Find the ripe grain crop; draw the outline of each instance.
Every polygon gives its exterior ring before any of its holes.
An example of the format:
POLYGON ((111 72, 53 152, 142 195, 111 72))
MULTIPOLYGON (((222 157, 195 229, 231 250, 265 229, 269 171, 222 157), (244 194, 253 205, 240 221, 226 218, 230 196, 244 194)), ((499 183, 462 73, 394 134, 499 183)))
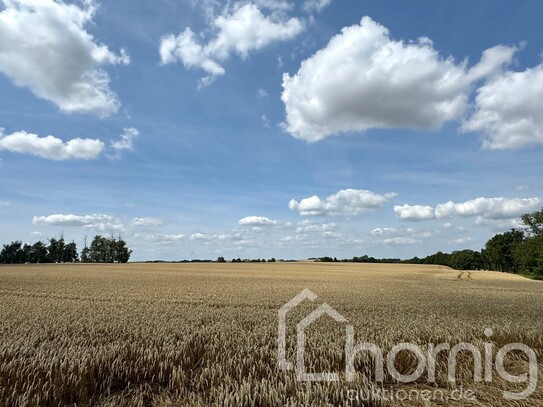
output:
MULTIPOLYGON (((308 288, 346 317, 355 328, 357 340, 371 341, 386 350, 401 342, 428 343, 491 342, 497 347, 513 342, 521 342, 535 349, 539 359, 537 370, 541 383, 543 370, 543 284, 513 275, 487 272, 462 273, 438 266, 298 263, 239 264, 212 264, 32 265, 0 267, 0 407, 77 405, 82 406, 358 406, 467 405, 461 402, 389 401, 375 397, 363 404, 354 404, 349 399, 349 390, 367 390, 379 387, 372 377, 373 361, 366 355, 358 355, 356 362, 357 376, 354 382, 310 383, 297 381, 295 373, 279 371, 277 363, 277 313, 281 306, 304 288, 308 288), (492 328, 495 334, 489 339, 483 335, 485 328, 492 328)), ((342 327, 324 318, 308 331, 307 366, 316 372, 324 370, 341 371, 344 365, 342 327)), ((543 406, 543 389, 540 383, 531 398, 510 404, 502 398, 503 390, 519 387, 498 378, 490 383, 475 383, 470 376, 471 359, 460 362, 456 386, 470 388, 476 396, 478 406, 543 406)), ((295 326, 315 305, 305 302, 288 316, 287 358, 295 362, 295 326)), ((436 382, 429 386, 423 378, 407 386, 388 380, 386 385, 403 389, 438 389, 449 395, 455 388, 446 379, 446 371, 440 368, 436 382)), ((406 374, 412 370, 414 361, 407 355, 398 355, 397 368, 406 374)), ((507 360, 510 371, 526 371, 526 361, 520 357, 507 360)), ((438 368, 447 363, 439 359, 438 368)))

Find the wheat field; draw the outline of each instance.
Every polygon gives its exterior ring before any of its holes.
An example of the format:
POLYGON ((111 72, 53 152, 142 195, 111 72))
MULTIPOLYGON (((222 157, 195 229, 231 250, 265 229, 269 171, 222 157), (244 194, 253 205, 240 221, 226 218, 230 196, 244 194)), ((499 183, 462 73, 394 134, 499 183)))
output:
MULTIPOLYGON (((294 371, 279 371, 277 360, 277 314, 282 305, 306 287, 318 296, 314 304, 306 300, 287 316, 287 359, 296 362, 295 325, 317 305, 326 302, 353 324, 357 341, 371 341, 386 350, 403 341, 419 344, 449 342, 492 343, 497 348, 516 341, 532 347, 538 356, 537 373, 541 383, 543 371, 543 284, 512 275, 488 272, 459 272, 439 266, 306 263, 67 265, 0 266, 0 406, 234 406, 409 406, 414 405, 543 406, 543 386, 539 384, 529 399, 514 401, 503 400, 503 389, 523 389, 525 385, 512 384, 498 377, 490 383, 477 383, 470 375, 471 358, 460 358, 455 386, 446 380, 446 360, 437 360, 437 382, 428 385, 425 375, 412 384, 400 384, 388 378, 378 384, 372 376, 373 362, 369 355, 357 354, 355 381, 298 382, 294 371), (393 400, 374 395, 366 400, 354 399, 351 393, 386 386, 392 389, 438 390, 447 396, 460 386, 470 389, 476 398, 470 403, 454 400, 393 400), (487 327, 494 331, 490 340, 483 334, 487 327)), ((343 371, 345 362, 342 325, 324 317, 307 331, 306 364, 309 371, 343 371)), ((397 369, 407 375, 416 368, 416 359, 400 353, 396 361, 397 369)), ((526 359, 513 353, 507 360, 508 372, 527 372, 526 359)))

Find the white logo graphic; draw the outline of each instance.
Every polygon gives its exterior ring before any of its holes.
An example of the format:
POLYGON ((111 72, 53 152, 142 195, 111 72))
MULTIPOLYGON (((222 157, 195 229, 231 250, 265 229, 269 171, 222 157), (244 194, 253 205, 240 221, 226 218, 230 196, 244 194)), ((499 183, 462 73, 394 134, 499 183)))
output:
MULTIPOLYGON (((347 323, 347 319, 327 304, 323 303, 314 310, 296 325, 296 375, 298 381, 318 381, 331 382, 340 380, 340 374, 336 372, 307 373, 305 369, 305 329, 322 316, 327 316, 340 323, 345 323, 345 381, 352 382, 358 374, 355 369, 355 356, 359 353, 368 352, 373 358, 375 368, 374 375, 375 382, 383 383, 385 378, 385 368, 390 378, 401 383, 412 383, 420 379, 426 371, 428 383, 436 383, 436 357, 444 351, 448 355, 447 372, 448 381, 456 384, 457 360, 459 353, 466 352, 472 354, 474 363, 473 376, 474 382, 493 382, 494 370, 502 379, 510 383, 527 383, 526 389, 519 393, 503 391, 504 398, 508 400, 521 400, 529 398, 537 388, 538 362, 536 352, 526 345, 519 343, 508 344, 499 349, 494 360, 494 343, 490 342, 486 343, 483 351, 473 344, 461 343, 452 346, 448 343, 430 344, 424 349, 419 345, 411 343, 400 343, 391 348, 385 357, 382 349, 376 344, 365 342, 354 345, 354 326, 347 323), (505 357, 512 352, 523 353, 528 361, 528 373, 513 375, 506 370, 505 357), (417 360, 417 368, 410 375, 403 375, 395 367, 396 356, 403 351, 411 353, 417 360)), ((315 301, 318 296, 308 289, 304 289, 279 309, 278 316, 278 366, 281 371, 293 371, 293 364, 286 359, 286 315, 305 300, 315 301)), ((495 333, 488 327, 483 333, 488 339, 495 333)))

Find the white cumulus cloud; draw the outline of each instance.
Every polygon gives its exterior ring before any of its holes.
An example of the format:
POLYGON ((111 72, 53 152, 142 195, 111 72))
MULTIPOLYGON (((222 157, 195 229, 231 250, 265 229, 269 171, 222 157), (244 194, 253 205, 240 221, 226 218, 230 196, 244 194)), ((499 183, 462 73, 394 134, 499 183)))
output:
POLYGON ((284 73, 282 98, 286 109, 286 122, 283 127, 294 137, 313 142, 334 134, 361 131, 373 128, 406 128, 428 130, 438 129, 446 122, 460 118, 466 109, 471 86, 476 81, 499 70, 503 65, 511 61, 516 48, 500 46, 486 50, 479 64, 468 70, 466 62, 457 63, 451 57, 445 58, 440 55, 428 37, 408 42, 391 39, 388 29, 365 16, 358 25, 343 28, 341 33, 332 38, 328 45, 303 62, 298 72, 292 76, 284 73))
POLYGON ((455 203, 451 201, 443 204, 437 205, 435 211, 436 217, 441 218, 447 217, 455 215, 463 217, 468 217, 479 216, 486 219, 507 219, 521 216, 523 214, 538 209, 541 205, 543 201, 539 198, 508 198, 500 197, 490 198, 481 197, 470 200, 460 203, 455 203))
POLYGON ((241 225, 248 226, 272 226, 277 225, 278 221, 270 219, 266 217, 260 216, 249 216, 243 218, 239 220, 239 224, 241 225))
POLYGON ((17 153, 24 153, 53 160, 81 159, 85 160, 97 158, 101 153, 104 147, 104 143, 97 139, 86 139, 76 138, 65 142, 60 139, 50 135, 45 137, 39 137, 38 135, 20 131, 4 136, 0 128, 0 150, 4 150, 17 153))
POLYGON ((463 124, 462 130, 466 132, 478 132, 484 134, 483 148, 490 149, 517 149, 543 143, 543 87, 543 65, 520 72, 513 72, 509 71, 494 77, 478 89, 475 101, 476 108, 474 114, 463 124))
POLYGON ((115 219, 111 216, 102 214, 84 215, 62 214, 54 214, 47 216, 34 216, 32 223, 36 225, 57 226, 84 226, 110 222, 111 222, 115 219))
POLYGON ((402 205, 398 205, 394 206, 394 212, 400 220, 415 221, 432 219, 435 217, 434 210, 433 206, 417 205, 411 205, 406 204, 402 205))
POLYGON ((52 102, 65 112, 82 112, 106 116, 116 112, 119 107, 119 102, 115 93, 109 87, 110 77, 101 67, 105 65, 128 64, 130 59, 123 50, 118 54, 111 51, 106 45, 97 43, 93 36, 86 31, 85 26, 91 24, 97 7, 93 0, 85 0, 81 5, 65 3, 61 0, 1 0, 4 7, 0 12, 0 71, 8 77, 18 86, 30 89, 35 96, 52 102))
MULTIPOLYGON (((209 84, 217 77, 225 74, 225 70, 221 64, 233 54, 237 54, 242 58, 246 58, 250 52, 262 49, 274 42, 288 40, 298 35, 303 29, 303 22, 297 18, 284 19, 281 13, 263 14, 257 5, 250 3, 236 3, 231 10, 227 10, 213 20, 213 28, 216 33, 215 37, 206 44, 200 44, 198 36, 188 27, 177 36, 170 34, 161 38, 160 51, 161 60, 163 64, 172 63, 179 61, 187 68, 197 68, 206 72, 206 76, 200 81, 204 85, 209 84)), ((278 6, 283 3, 274 1, 267 1, 269 7, 278 6)))
POLYGON ((393 193, 382 195, 366 190, 345 189, 341 190, 334 194, 322 199, 316 195, 299 201, 291 199, 288 205, 289 209, 297 212, 303 216, 318 216, 332 214, 336 214, 357 215, 375 209, 381 208, 390 199, 396 195, 393 193))
MULTIPOLYGON (((435 218, 440 219, 454 216, 467 217, 478 217, 477 224, 488 224, 483 220, 511 220, 514 218, 518 218, 523 214, 536 210, 542 205, 543 201, 538 197, 530 198, 480 197, 463 202, 457 203, 450 201, 437 205, 434 210, 433 206, 417 205, 395 205, 394 210, 397 217, 401 220, 426 220, 435 218)), ((443 228, 452 228, 452 224, 444 223, 443 228)))

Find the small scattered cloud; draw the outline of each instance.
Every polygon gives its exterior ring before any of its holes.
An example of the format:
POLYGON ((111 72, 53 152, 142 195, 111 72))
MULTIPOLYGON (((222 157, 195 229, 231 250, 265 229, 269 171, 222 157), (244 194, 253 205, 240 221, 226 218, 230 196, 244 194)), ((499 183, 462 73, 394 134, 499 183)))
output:
POLYGON ((82 226, 86 229, 91 229, 97 231, 101 233, 108 233, 121 232, 125 230, 125 226, 121 223, 115 222, 99 222, 97 223, 89 224, 82 226))
POLYGON ((262 8, 265 8, 274 11, 286 11, 291 10, 294 6, 294 4, 288 1, 284 0, 254 0, 255 4, 256 4, 262 8))
MULTIPOLYGON (((162 64, 167 64, 179 61, 188 69, 196 68, 203 70, 206 74, 201 80, 201 85, 207 85, 213 82, 216 78, 225 74, 225 69, 221 64, 233 54, 237 54, 243 59, 247 58, 250 53, 265 48, 274 42, 290 40, 298 35, 304 28, 302 21, 297 18, 285 18, 282 13, 272 13, 268 15, 264 15, 258 5, 250 3, 236 3, 231 7, 227 7, 222 14, 214 18, 212 26, 217 35, 206 44, 202 45, 197 35, 188 27, 178 35, 170 34, 161 38, 160 53, 162 64)), ((273 6, 277 7, 284 2, 268 1, 267 8, 273 6)))
POLYGON ((308 222, 303 221, 298 223, 298 227, 296 229, 296 233, 303 233, 318 232, 327 233, 335 231, 337 229, 337 225, 333 222, 327 223, 315 223, 310 221, 308 222))
POLYGON ((184 240, 186 235, 182 234, 149 234, 144 237, 145 240, 150 241, 162 243, 174 242, 178 242, 184 240))
MULTIPOLYGON (((219 241, 239 241, 243 240, 243 236, 239 232, 235 231, 230 231, 232 232, 222 233, 216 236, 219 241)), ((262 229, 255 227, 252 228, 253 232, 256 229, 262 230, 262 229)))
POLYGON ((88 160, 97 158, 102 152, 104 148, 104 143, 98 139, 88 139, 74 138, 66 142, 51 135, 43 137, 23 131, 19 131, 5 136, 0 128, 0 150, 10 151, 16 153, 29 154, 43 158, 53 160, 67 160, 71 159, 88 160))
POLYGON ((383 243, 387 245, 413 245, 419 243, 420 243, 420 241, 416 239, 409 237, 395 237, 393 238, 389 238, 382 240, 383 243))
POLYGON ((378 227, 380 228, 375 228, 370 231, 371 236, 383 236, 400 234, 407 233, 414 233, 414 230, 410 228, 404 228, 398 229, 400 228, 384 227, 378 227))
POLYGON ((489 227, 494 230, 508 230, 514 228, 520 228, 524 226, 524 225, 520 217, 508 219, 490 219, 479 216, 475 219, 475 224, 479 226, 485 226, 489 227))
POLYGON ((417 230, 412 228, 398 227, 399 228, 391 227, 379 227, 371 230, 369 234, 374 237, 382 239, 378 241, 388 245, 398 245, 415 244, 420 242, 433 236, 436 232, 425 230, 417 230))
POLYGON ((456 239, 451 240, 450 243, 455 244, 465 244, 470 242, 473 240, 472 238, 468 236, 464 236, 456 239))
POLYGON ((209 240, 210 236, 209 236, 205 234, 201 233, 197 232, 199 233, 193 233, 190 238, 190 240, 198 240, 200 241, 205 240, 209 240))
POLYGON ((289 209, 298 213, 302 216, 318 216, 342 214, 347 215, 356 215, 380 208, 387 202, 397 194, 391 193, 382 195, 366 190, 345 189, 341 190, 334 194, 322 199, 316 195, 299 201, 291 199, 288 205, 289 209))
POLYGON ((304 10, 310 13, 316 11, 320 12, 325 8, 331 4, 332 0, 306 0, 303 5, 304 10))
POLYGON ((132 128, 125 128, 119 139, 111 142, 111 148, 116 152, 112 155, 107 156, 112 159, 119 159, 121 156, 123 151, 133 151, 134 147, 133 143, 136 138, 141 134, 136 128, 130 127, 132 128))
POLYGON ((261 98, 266 98, 270 95, 269 94, 265 89, 261 88, 258 91, 258 97, 261 98))
POLYGON ((270 122, 267 116, 266 115, 262 115, 261 117, 262 123, 265 128, 269 128, 270 126, 270 122))
POLYGON ((278 224, 278 220, 273 220, 266 217, 260 216, 250 216, 240 219, 238 223, 243 226, 274 226, 278 224))
POLYGON ((158 218, 134 218, 131 223, 132 226, 147 227, 152 227, 161 226, 164 224, 163 223, 162 219, 158 218))
POLYGON ((110 76, 101 68, 106 65, 128 64, 131 60, 123 49, 118 54, 111 51, 106 45, 98 43, 85 27, 92 24, 98 5, 92 0, 86 0, 77 4, 67 3, 61 0, 42 0, 38 1, 18 0, 3 1, 3 7, 0 11, 0 70, 18 86, 28 88, 36 96, 54 103, 64 112, 79 112, 107 116, 117 112, 120 105, 116 94, 109 88, 110 76))

